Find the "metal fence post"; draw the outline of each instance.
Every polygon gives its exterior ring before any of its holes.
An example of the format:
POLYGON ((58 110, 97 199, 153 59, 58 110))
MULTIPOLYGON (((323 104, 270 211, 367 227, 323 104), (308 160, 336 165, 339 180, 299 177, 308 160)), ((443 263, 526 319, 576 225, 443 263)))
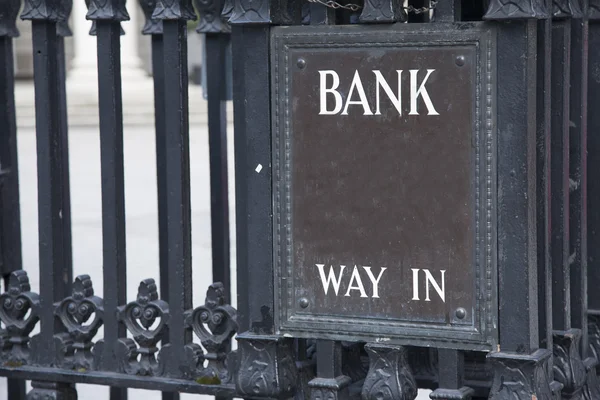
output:
POLYGON ((576 345, 584 365, 585 382, 583 390, 584 395, 593 398, 600 396, 600 386, 596 374, 597 358, 589 352, 588 327, 588 230, 587 195, 588 187, 587 170, 588 106, 588 32, 589 4, 587 0, 576 3, 581 7, 582 13, 572 18, 571 27, 570 86, 569 147, 569 253, 571 288, 571 321, 574 328, 581 330, 581 342, 576 345))
POLYGON ((484 19, 497 21, 497 51, 498 103, 497 107, 498 147, 498 231, 499 319, 499 351, 488 355, 494 366, 494 378, 489 399, 504 399, 512 390, 524 397, 552 398, 561 385, 553 384, 551 364, 551 350, 539 348, 540 338, 539 313, 546 310, 538 308, 538 284, 536 188, 536 142, 538 129, 544 122, 538 120, 538 63, 538 27, 535 19, 546 19, 551 16, 546 3, 533 0, 520 3, 522 7, 517 12, 501 1, 491 1, 484 19), (507 388, 506 382, 518 382, 519 388, 507 388))
POLYGON ((57 22, 58 68, 60 117, 62 172, 63 173, 62 214, 64 234, 64 259, 63 272, 55 278, 63 281, 64 291, 61 297, 63 298, 67 296, 71 293, 71 284, 73 280, 72 233, 71 214, 70 185, 69 156, 68 133, 68 114, 66 86, 66 78, 67 70, 65 52, 65 37, 69 37, 73 35, 67 22, 72 10, 72 0, 64 0, 67 16, 65 20, 57 22))
POLYGON ((211 214, 212 272, 213 282, 222 282, 226 298, 231 298, 230 269, 230 236, 227 133, 227 113, 226 109, 227 87, 226 51, 230 40, 230 27, 226 20, 230 10, 224 9, 225 1, 206 2, 195 0, 194 5, 199 14, 199 21, 196 32, 205 35, 205 53, 206 89, 208 104, 208 127, 209 147, 211 214))
MULTIPOLYGON (((87 18, 95 22, 97 42, 99 111, 101 157, 102 201, 103 269, 104 291, 104 337, 97 349, 100 369, 114 371, 120 368, 119 361, 116 356, 120 338, 126 337, 126 330, 124 325, 117 320, 116 310, 118 306, 126 303, 126 258, 123 141, 120 40, 121 31, 120 22, 129 19, 124 0, 99 1, 90 0, 87 18)), ((112 400, 127 399, 126 389, 111 387, 110 396, 112 400)))
MULTIPOLYGON (((22 268, 21 230, 20 223, 20 207, 18 170, 17 137, 14 91, 14 78, 13 38, 19 35, 15 21, 17 17, 20 5, 20 0, 4 1, 0 6, 0 56, 4 61, 0 66, 0 117, 0 126, 4 127, 0 133, 0 269, 6 285, 8 282, 8 278, 11 272, 22 268)), ((8 379, 8 398, 21 399, 25 398, 25 382, 20 380, 8 379)))
POLYGON ((224 10, 225 2, 221 0, 208 3, 196 0, 194 4, 200 15, 197 32, 205 35, 206 63, 203 67, 207 70, 206 91, 208 99, 208 124, 211 196, 211 233, 213 266, 212 270, 214 282, 223 282, 228 298, 230 295, 230 240, 227 148, 226 81, 227 83, 226 53, 230 38, 230 27, 226 21, 228 10, 224 10))
MULTIPOLYGON (((233 62, 234 132, 235 137, 236 191, 237 280, 240 327, 241 332, 248 331, 253 324, 260 324, 264 316, 272 319, 273 307, 272 296, 273 292, 271 251, 272 247, 271 196, 270 139, 269 76, 268 72, 269 42, 269 28, 262 25, 248 27, 232 25, 233 62), (253 296, 254 290, 260 290, 264 296, 253 296)), ((271 333, 273 328, 272 323, 265 322, 263 331, 271 333)))
POLYGON ((183 367, 191 341, 191 332, 186 328, 184 312, 192 307, 191 256, 191 222, 189 154, 189 123, 187 53, 187 32, 186 21, 196 19, 190 0, 177 0, 169 2, 158 2, 151 18, 162 21, 163 31, 164 110, 164 120, 166 132, 164 144, 164 157, 166 180, 164 199, 168 216, 166 229, 168 252, 167 260, 168 296, 170 307, 169 344, 163 347, 160 354, 165 364, 165 375, 173 377, 183 377, 183 367))
MULTIPOLYGON (((60 75, 58 55, 59 51, 57 24, 66 20, 69 13, 68 2, 56 0, 38 2, 26 1, 21 18, 25 20, 32 20, 35 94, 38 165, 38 200, 39 222, 40 246, 40 280, 45 283, 40 288, 40 308, 41 333, 32 338, 31 345, 34 364, 50 366, 54 365, 62 344, 56 335, 64 330, 55 318, 53 303, 61 299, 68 284, 56 276, 62 276, 65 260, 65 226, 62 218, 63 196, 65 189, 63 155, 61 120, 61 93, 64 83, 60 75)), ((31 397, 39 393, 76 398, 76 392, 73 385, 34 382, 31 397)))
MULTIPOLYGON (((168 251, 167 232, 168 214, 166 200, 166 186, 167 182, 165 152, 166 148, 165 103, 164 93, 165 89, 164 67, 163 62, 164 54, 162 21, 153 19, 152 15, 155 7, 155 0, 138 0, 144 13, 145 23, 141 34, 151 36, 151 49, 152 71, 154 87, 154 104, 157 186, 159 254, 160 297, 165 301, 169 302, 168 286, 168 251)), ((179 400, 179 394, 172 392, 163 392, 162 396, 163 400, 179 400)), ((167 330, 162 339, 163 343, 168 343, 169 335, 167 330)))
POLYGON ((0 253, 0 270, 3 277, 7 277, 12 271, 21 269, 21 239, 20 224, 19 191, 16 125, 14 91, 14 76, 13 39, 19 35, 15 21, 17 17, 21 1, 15 0, 3 2, 0 7, 0 53, 4 61, 0 71, 0 103, 2 107, 0 111, 0 124, 3 128, 0 134, 0 179, 1 183, 0 192, 0 242, 2 242, 2 253, 0 253))
MULTIPOLYGON (((589 50, 588 106, 588 128, 587 169, 589 178, 587 182, 588 198, 587 196, 588 218, 587 222, 588 244, 588 324, 589 355, 595 358, 597 363, 600 359, 600 293, 597 289, 600 284, 600 242, 600 203, 598 199, 600 195, 600 187, 598 179, 595 179, 600 163, 600 119, 600 115, 595 110, 600 101, 600 81, 598 77, 600 58, 600 30, 600 3, 596 0, 590 0, 588 12, 589 23, 588 28, 589 35, 588 40, 589 50)), ((596 364, 596 374, 599 368, 596 364)))
POLYGON ((581 11, 571 2, 554 3, 552 40, 553 51, 552 56, 552 158, 551 184, 552 212, 552 289, 553 294, 552 307, 553 347, 555 372, 555 379, 563 385, 562 393, 566 396, 581 396, 585 379, 585 368, 579 352, 579 347, 582 333, 580 329, 573 329, 571 321, 571 267, 569 247, 569 128, 570 114, 569 107, 571 28, 571 17, 582 17, 581 11))
MULTIPOLYGON (((438 370, 438 379, 439 383, 438 388, 431 393, 430 398, 443 400, 450 397, 458 399, 470 399, 474 394, 474 389, 464 385, 465 372, 464 363, 464 352, 459 350, 439 349, 438 354, 439 369, 438 370)), ((450 22, 457 22, 461 20, 461 2, 454 0, 441 3, 434 11, 434 15, 433 22, 439 23, 450 22)))
POLYGON ((277 1, 265 0, 254 2, 250 6, 243 1, 235 0, 229 22, 232 23, 234 120, 236 179, 237 272, 240 331, 246 333, 238 336, 239 354, 239 370, 236 379, 236 387, 240 395, 276 398, 287 398, 295 392, 297 374, 293 352, 293 340, 274 335, 273 315, 274 309, 273 262, 272 257, 273 241, 271 171, 271 118, 269 62, 270 52, 270 24, 279 22, 281 16, 277 1), (254 373, 256 362, 272 360, 261 374, 254 373), (264 385, 257 381, 259 377, 274 385, 264 385))

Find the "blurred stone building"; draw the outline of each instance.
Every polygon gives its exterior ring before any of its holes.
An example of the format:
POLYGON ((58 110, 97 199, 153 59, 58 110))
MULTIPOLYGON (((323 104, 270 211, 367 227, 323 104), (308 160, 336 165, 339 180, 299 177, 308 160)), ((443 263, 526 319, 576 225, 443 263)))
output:
MULTIPOLYGON (((91 72, 85 69, 95 68, 95 39, 88 34, 92 22, 85 19, 86 8, 83 1, 75 1, 70 23, 74 36, 66 39, 65 44, 67 63, 70 73, 86 75, 91 72)), ((125 67, 144 70, 147 75, 151 75, 151 42, 150 37, 141 35, 141 30, 144 23, 143 14, 136 2, 130 2, 134 7, 128 4, 128 10, 132 21, 122 23, 127 35, 122 37, 122 62, 125 67), (132 25, 137 27, 132 33, 132 25)), ((32 53, 31 22, 18 20, 17 23, 21 36, 15 40, 15 71, 18 79, 31 79, 33 75, 33 58, 32 53)), ((202 56, 202 37, 191 30, 188 39, 190 48, 189 57, 190 80, 195 80, 194 75, 200 68, 202 56)))

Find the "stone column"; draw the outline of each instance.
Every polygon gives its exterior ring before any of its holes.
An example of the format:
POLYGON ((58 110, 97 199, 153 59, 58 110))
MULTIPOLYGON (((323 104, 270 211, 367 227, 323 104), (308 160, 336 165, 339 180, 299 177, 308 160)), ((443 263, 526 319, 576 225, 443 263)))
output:
POLYGON ((147 74, 142 67, 142 62, 139 53, 139 42, 141 31, 139 20, 140 16, 140 8, 137 1, 127 1, 127 9, 131 20, 121 23, 126 35, 121 37, 121 58, 123 85, 125 86, 131 83, 131 79, 140 78, 146 78, 147 74))

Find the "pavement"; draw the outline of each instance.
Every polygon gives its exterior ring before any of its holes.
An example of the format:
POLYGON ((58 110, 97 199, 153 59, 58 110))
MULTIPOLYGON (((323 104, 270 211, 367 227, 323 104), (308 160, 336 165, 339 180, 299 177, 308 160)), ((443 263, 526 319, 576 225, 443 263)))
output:
MULTIPOLYGON (((158 280, 158 243, 155 148, 153 123, 151 87, 146 83, 147 94, 135 97, 124 90, 125 107, 134 103, 135 108, 125 112, 124 147, 125 169, 127 255, 127 293, 130 301, 135 299, 139 282, 147 278, 158 280)), ((87 274, 91 276, 96 294, 102 297, 102 254, 100 152, 97 123, 89 114, 97 105, 93 98, 94 85, 88 85, 88 90, 72 86, 68 95, 73 104, 88 104, 79 108, 72 106, 68 107, 71 124, 69 133, 74 275, 87 274), (80 115, 88 115, 88 120, 80 115), (86 96, 77 95, 78 91, 86 96)), ((206 104, 195 87, 190 89, 190 109, 204 118, 192 118, 190 129, 190 152, 192 215, 193 293, 194 307, 203 304, 207 287, 212 283, 211 272, 210 201, 207 127, 205 122, 206 104)), ((17 109, 20 113, 18 139, 24 268, 28 271, 33 292, 39 290, 36 162, 36 149, 33 112, 33 86, 22 82, 17 88, 17 109)), ((229 182, 232 229, 232 289, 235 294, 235 214, 232 126, 228 130, 229 150, 229 182)), ((77 385, 80 400, 108 400, 108 387, 77 385)), ((159 400, 161 393, 134 389, 129 389, 129 400, 159 400)), ((6 398, 5 379, 0 381, 0 399, 6 398)), ((202 399, 211 397, 183 394, 181 399, 202 399)), ((429 397, 423 392, 417 399, 424 400, 429 397)), ((95 339, 104 336, 101 330, 95 339)), ((233 295, 232 306, 236 303, 233 295)))

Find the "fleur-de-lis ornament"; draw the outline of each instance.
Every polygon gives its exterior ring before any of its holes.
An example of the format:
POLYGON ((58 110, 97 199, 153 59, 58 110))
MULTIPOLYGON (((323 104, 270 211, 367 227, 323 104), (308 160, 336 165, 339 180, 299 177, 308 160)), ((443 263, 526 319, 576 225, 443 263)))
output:
POLYGON ((0 37, 5 36, 11 37, 15 37, 19 36, 19 32, 16 25, 16 21, 20 7, 20 0, 5 0, 0 2, 0 37))
POLYGON ((62 0, 25 0, 23 11, 21 15, 21 19, 26 20, 45 20, 58 22, 65 21, 68 17, 68 12, 67 8, 68 4, 62 0))
POLYGON ((194 11, 190 0, 158 0, 152 16, 153 19, 162 20, 196 20, 196 15, 194 11))
POLYGON ((64 37, 68 37, 73 35, 68 23, 68 20, 71 13, 73 4, 73 0, 64 0, 65 4, 66 18, 63 20, 58 22, 57 27, 57 34, 60 36, 64 37))
POLYGON ((128 21, 130 18, 125 5, 125 0, 89 0, 88 11, 86 18, 92 20, 101 20, 124 21, 128 21))
POLYGON ((487 11, 483 18, 486 20, 508 20, 513 19, 536 18, 543 19, 551 17, 551 10, 552 6, 549 0, 489 0, 487 11))
POLYGON ((163 33, 161 20, 153 19, 152 15, 156 6, 157 0, 138 0, 141 7, 145 17, 145 23, 142 32, 144 35, 161 34, 163 33))
MULTIPOLYGON (((91 29, 90 27, 89 35, 94 36, 96 36, 97 32, 96 23, 96 19, 93 19, 92 22, 91 29)), ((85 0, 86 7, 88 8, 88 14, 89 12, 90 4, 90 0, 85 0)), ((122 27, 120 27, 120 35, 124 35, 125 33, 122 27)), ((85 18, 89 19, 91 18, 87 17, 85 18)))
POLYGON ((600 20, 600 0, 589 0, 588 9, 588 18, 593 21, 595 21, 600 20))
MULTIPOLYGON (((193 0, 195 8, 198 10, 199 16, 199 22, 196 31, 199 33, 227 33, 231 31, 229 24, 228 24, 225 16, 228 13, 224 13, 225 0, 193 0)), ((230 9, 231 5, 227 5, 230 9)))

